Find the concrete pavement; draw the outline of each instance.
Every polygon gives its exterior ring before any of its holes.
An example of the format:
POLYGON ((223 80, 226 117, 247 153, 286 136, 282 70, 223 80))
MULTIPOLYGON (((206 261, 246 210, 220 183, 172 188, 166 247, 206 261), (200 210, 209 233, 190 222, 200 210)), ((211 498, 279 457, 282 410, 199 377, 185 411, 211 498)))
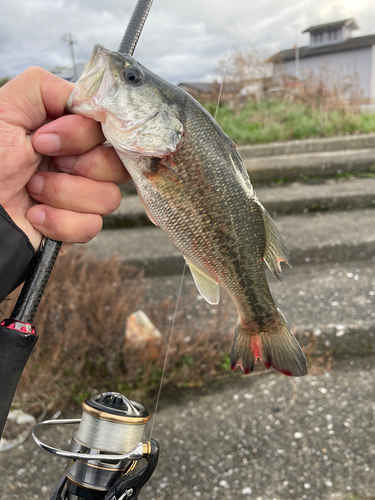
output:
MULTIPOLYGON (((153 437, 160 443, 161 453, 156 472, 142 492, 141 500, 359 500, 372 498, 375 490, 375 403, 372 389, 375 381, 375 356, 368 356, 348 357, 334 364, 329 372, 318 366, 314 373, 299 379, 291 379, 273 372, 261 373, 250 376, 232 376, 232 381, 187 392, 181 391, 169 398, 162 393, 161 408, 155 417, 153 437)), ((65 467, 65 461, 39 449, 29 439, 22 446, 0 455, 1 500, 47 500, 65 467)), ((73 429, 64 428, 60 430, 45 430, 46 441, 67 447, 73 429)), ((150 426, 145 434, 149 438, 150 426)))

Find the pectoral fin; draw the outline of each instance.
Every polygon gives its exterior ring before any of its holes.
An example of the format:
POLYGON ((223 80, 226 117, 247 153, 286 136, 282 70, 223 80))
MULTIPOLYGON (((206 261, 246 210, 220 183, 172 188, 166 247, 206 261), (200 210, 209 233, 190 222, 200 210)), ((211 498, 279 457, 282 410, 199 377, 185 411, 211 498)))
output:
POLYGON ((184 182, 180 175, 169 167, 163 164, 156 159, 153 159, 150 164, 150 170, 142 173, 148 180, 150 182, 159 188, 160 188, 164 185, 170 186, 171 184, 176 185, 184 185, 184 182))
POLYGON ((262 212, 264 222, 266 237, 266 245, 263 259, 269 268, 280 281, 282 277, 282 270, 280 264, 283 260, 287 265, 291 267, 289 259, 289 253, 283 238, 280 233, 276 225, 266 210, 262 207, 263 211, 262 212))
POLYGON ((189 267, 198 290, 202 296, 208 303, 212 305, 216 305, 219 303, 220 293, 220 289, 219 284, 210 277, 204 272, 196 266, 188 259, 185 256, 185 259, 189 267))

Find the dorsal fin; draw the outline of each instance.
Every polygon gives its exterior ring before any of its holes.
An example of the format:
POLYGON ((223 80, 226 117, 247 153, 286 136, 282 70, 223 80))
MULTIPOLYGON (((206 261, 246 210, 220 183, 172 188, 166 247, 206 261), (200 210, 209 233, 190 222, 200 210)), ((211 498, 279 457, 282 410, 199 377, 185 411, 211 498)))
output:
POLYGON ((196 266, 185 256, 185 259, 189 267, 198 290, 202 296, 208 303, 212 305, 216 305, 219 303, 220 295, 220 289, 219 284, 204 272, 196 266))

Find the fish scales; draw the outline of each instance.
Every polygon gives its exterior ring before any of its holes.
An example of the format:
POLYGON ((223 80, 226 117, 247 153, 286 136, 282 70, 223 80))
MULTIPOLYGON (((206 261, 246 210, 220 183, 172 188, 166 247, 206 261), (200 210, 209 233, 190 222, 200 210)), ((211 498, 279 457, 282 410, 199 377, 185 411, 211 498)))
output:
MULTIPOLYGON (((263 272, 262 258, 264 250, 264 230, 258 205, 251 200, 241 185, 233 181, 233 176, 226 166, 233 161, 242 162, 238 156, 231 158, 227 148, 232 146, 231 141, 223 145, 223 141, 214 141, 216 154, 212 154, 208 162, 205 153, 206 147, 196 147, 194 138, 202 134, 202 123, 206 117, 200 110, 194 114, 199 116, 186 127, 186 140, 182 148, 173 156, 173 163, 179 166, 178 172, 190 188, 190 196, 187 206, 195 208, 193 217, 188 217, 200 235, 199 239, 204 248, 209 248, 209 255, 214 254, 221 257, 212 262, 211 268, 209 262, 204 266, 218 282, 231 293, 238 305, 244 310, 242 314, 245 318, 250 316, 263 325, 266 321, 265 312, 274 306, 267 286, 264 286, 265 276, 263 272), (221 196, 208 197, 213 180, 221 196), (253 258, 246 249, 257 246, 258 259, 253 258), (248 231, 248 226, 243 224, 244 219, 248 221, 250 226, 258 228, 255 233, 248 231), (206 160, 206 170, 202 169, 202 156, 206 160), (202 214, 216 214, 209 217, 198 215, 202 214), (206 206, 210 200, 217 203, 206 206), (205 174, 207 169, 209 177, 208 183, 205 174), (194 130, 190 132, 190 124, 194 130), (188 173, 184 179, 184 172, 188 173), (252 275, 259 279, 254 280, 252 275)), ((176 233, 177 239, 169 233, 168 228, 164 225, 163 229, 175 244, 193 263, 202 264, 203 256, 199 255, 199 248, 193 254, 189 253, 182 243, 179 229, 176 233)), ((165 198, 172 199, 179 195, 173 189, 165 198)), ((210 135, 207 133, 205 142, 210 143, 210 135)))
POLYGON ((214 305, 219 299, 219 285, 226 289, 236 306, 239 318, 231 355, 232 370, 240 365, 246 374, 252 371, 256 359, 260 357, 268 368, 272 366, 284 374, 299 376, 307 373, 306 358, 271 296, 264 270, 263 259, 277 277, 281 277, 281 260, 289 264, 289 256, 284 242, 274 223, 256 196, 241 158, 231 140, 223 132, 207 111, 188 94, 150 72, 131 57, 111 52, 100 46, 96 46, 92 56, 68 103, 71 111, 93 117, 102 122, 103 132, 114 147, 133 179, 150 217, 165 233, 171 241, 183 254, 189 265, 198 288, 205 299, 214 305))

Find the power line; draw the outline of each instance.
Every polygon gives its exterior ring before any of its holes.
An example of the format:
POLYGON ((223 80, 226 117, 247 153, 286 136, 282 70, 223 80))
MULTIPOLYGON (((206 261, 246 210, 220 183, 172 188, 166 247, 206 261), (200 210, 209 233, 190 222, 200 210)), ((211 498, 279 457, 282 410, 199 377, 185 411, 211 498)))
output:
POLYGON ((34 60, 30 63, 30 66, 33 66, 40 61, 44 59, 52 56, 56 54, 61 51, 64 47, 60 47, 59 49, 54 52, 41 57, 41 58, 34 60))

